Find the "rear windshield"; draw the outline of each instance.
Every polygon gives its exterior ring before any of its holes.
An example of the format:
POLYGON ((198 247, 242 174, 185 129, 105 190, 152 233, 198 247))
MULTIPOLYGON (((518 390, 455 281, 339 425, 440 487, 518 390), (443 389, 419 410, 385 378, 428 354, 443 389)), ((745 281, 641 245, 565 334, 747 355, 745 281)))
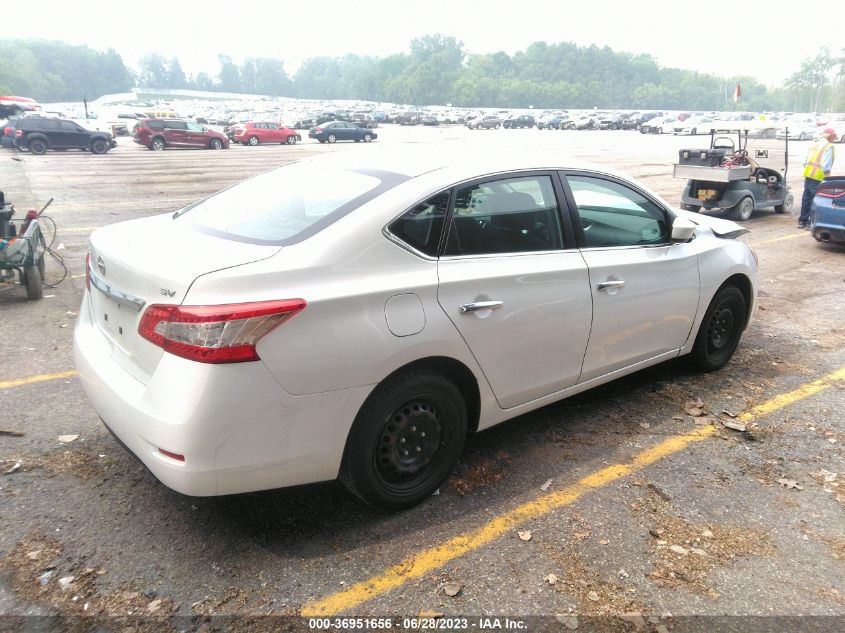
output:
POLYGON ((223 238, 258 244, 282 245, 302 241, 397 183, 384 183, 380 177, 352 171, 321 169, 308 165, 294 164, 264 173, 224 190, 177 214, 200 230, 223 238))

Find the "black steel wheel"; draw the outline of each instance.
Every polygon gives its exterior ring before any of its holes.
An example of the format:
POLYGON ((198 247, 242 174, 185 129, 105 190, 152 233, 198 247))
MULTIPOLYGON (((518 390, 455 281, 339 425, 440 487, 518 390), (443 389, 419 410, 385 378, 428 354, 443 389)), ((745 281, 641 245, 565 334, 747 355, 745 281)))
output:
POLYGON ((704 371, 714 371, 725 365, 734 353, 739 343, 746 322, 747 308, 744 296, 736 286, 726 285, 717 292, 709 306, 699 329, 691 355, 692 360, 698 368, 704 371))
POLYGON ((109 149, 109 144, 106 140, 102 139, 95 139, 92 143, 90 148, 92 153, 97 154, 105 154, 109 149))
POLYGON ((48 147, 46 142, 40 139, 34 139, 29 142, 29 148, 32 154, 38 155, 42 155, 46 152, 48 147))
POLYGON ((376 389, 359 412, 350 431, 339 474, 340 481, 355 495, 370 504, 387 509, 396 510, 412 507, 429 497, 449 475, 463 449, 467 431, 466 405, 460 391, 451 381, 436 373, 421 370, 407 372, 391 378, 376 389))

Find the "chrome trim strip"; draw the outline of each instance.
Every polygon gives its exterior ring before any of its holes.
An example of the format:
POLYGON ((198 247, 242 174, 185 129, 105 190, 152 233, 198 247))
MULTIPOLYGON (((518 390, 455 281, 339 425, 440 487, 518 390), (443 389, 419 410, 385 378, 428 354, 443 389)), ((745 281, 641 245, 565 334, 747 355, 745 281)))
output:
POLYGON ((91 285, 110 297, 115 300, 125 305, 135 312, 140 312, 146 303, 143 299, 120 290, 112 286, 97 276, 89 266, 88 274, 91 285))

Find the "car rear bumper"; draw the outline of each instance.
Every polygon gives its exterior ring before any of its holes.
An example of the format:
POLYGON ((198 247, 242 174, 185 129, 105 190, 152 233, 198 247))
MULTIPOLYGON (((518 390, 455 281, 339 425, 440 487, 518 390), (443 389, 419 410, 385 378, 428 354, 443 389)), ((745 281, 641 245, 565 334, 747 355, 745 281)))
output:
POLYGON ((147 385, 130 375, 115 359, 117 352, 92 319, 86 292, 74 334, 74 358, 85 394, 107 427, 165 485, 181 493, 194 496, 210 496, 269 489, 335 479, 350 426, 371 387, 340 390, 308 396, 292 396, 283 391, 262 362, 213 365, 194 362, 165 353, 147 385), (164 455, 160 449, 184 457, 184 462, 164 455))

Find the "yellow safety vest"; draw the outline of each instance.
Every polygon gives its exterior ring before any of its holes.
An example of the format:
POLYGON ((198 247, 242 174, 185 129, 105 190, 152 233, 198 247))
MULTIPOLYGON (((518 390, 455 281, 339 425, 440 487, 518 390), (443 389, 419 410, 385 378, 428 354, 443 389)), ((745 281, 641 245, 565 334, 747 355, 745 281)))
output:
POLYGON ((813 145, 809 151, 803 174, 805 178, 809 178, 823 182, 825 176, 822 167, 822 161, 824 154, 829 147, 833 149, 832 144, 826 141, 819 140, 813 145))

